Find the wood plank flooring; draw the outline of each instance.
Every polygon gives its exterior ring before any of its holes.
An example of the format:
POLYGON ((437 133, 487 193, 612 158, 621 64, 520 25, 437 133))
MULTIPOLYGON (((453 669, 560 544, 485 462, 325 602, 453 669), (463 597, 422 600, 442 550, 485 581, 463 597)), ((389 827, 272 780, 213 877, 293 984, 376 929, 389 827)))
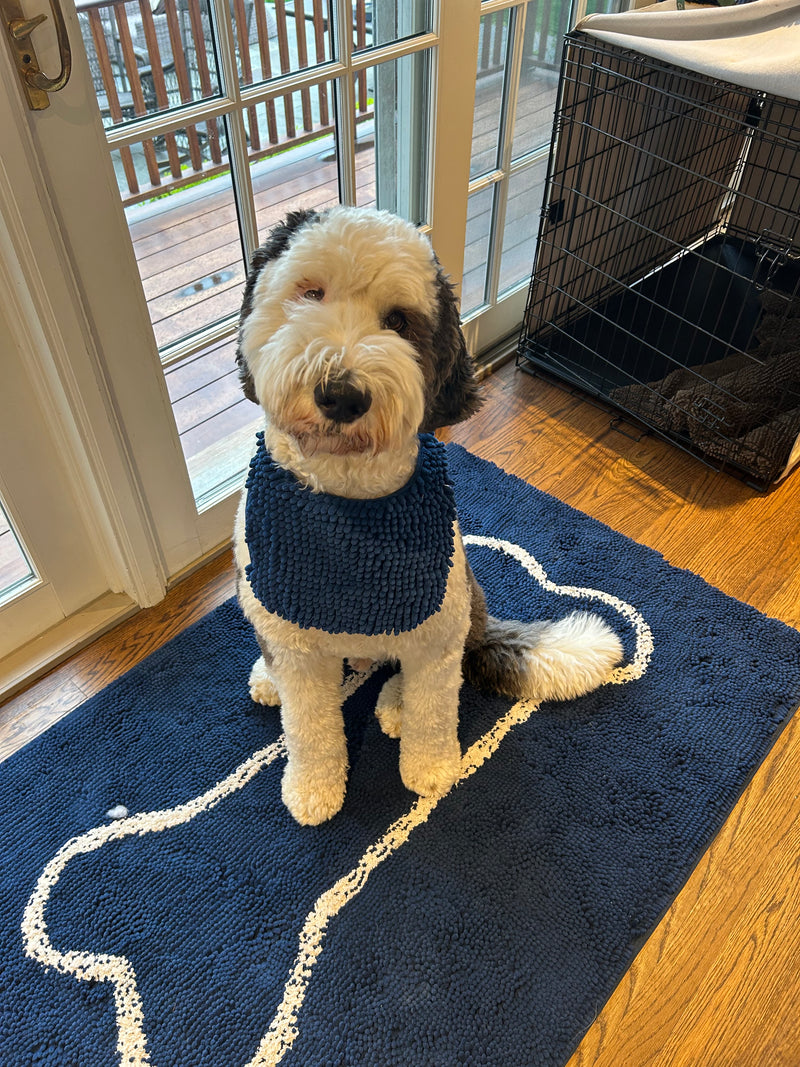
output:
MULTIPOLYGON (((796 1067, 800 1062, 800 981, 797 963, 800 938, 800 721, 796 716, 774 747, 723 829, 589 1031, 568 1067, 796 1067)), ((800 629, 800 471, 764 495, 731 478, 713 472, 669 444, 647 436, 636 442, 611 428, 608 414, 536 378, 505 368, 489 385, 489 401, 481 413, 446 436, 664 555, 674 565, 691 569, 727 593, 800 629)))
MULTIPOLYGON (((795 720, 783 733, 723 829, 571 1058, 569 1067, 796 1067, 800 1062, 800 985, 797 962, 800 936, 800 728, 795 720)), ((441 434, 658 551, 676 566, 688 567, 728 593, 800 629, 800 471, 764 495, 734 479, 714 473, 673 446, 648 436, 636 441, 611 428, 609 415, 580 398, 507 365, 485 382, 486 403, 478 416, 441 434)), ((130 619, 0 709, 0 756, 9 754, 234 592, 228 551, 174 589, 162 603, 130 619)))

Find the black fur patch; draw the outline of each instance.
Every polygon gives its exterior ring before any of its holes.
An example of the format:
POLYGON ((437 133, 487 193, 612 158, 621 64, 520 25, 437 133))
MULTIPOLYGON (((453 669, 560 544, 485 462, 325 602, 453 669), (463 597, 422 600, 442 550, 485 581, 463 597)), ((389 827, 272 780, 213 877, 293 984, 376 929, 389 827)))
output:
POLYGON ((304 209, 289 213, 284 221, 276 225, 270 232, 266 240, 253 254, 245 285, 239 323, 239 328, 236 358, 240 380, 245 396, 254 403, 258 403, 254 385, 242 349, 242 327, 253 306, 253 293, 259 275, 265 264, 277 258, 286 251, 295 232, 302 226, 309 222, 316 221, 320 216, 316 210, 304 209))
POLYGON ((524 622, 501 620, 487 615, 482 640, 477 640, 477 633, 470 635, 472 639, 465 648, 462 664, 463 677, 472 685, 480 691, 498 693, 516 700, 525 695, 528 670, 526 655, 537 646, 542 632, 548 628, 549 622, 524 622))
POLYGON ((482 402, 476 377, 474 363, 467 350, 460 324, 458 304, 451 284, 440 267, 436 279, 439 313, 431 340, 434 372, 422 431, 430 431, 465 420, 477 411, 482 402))
POLYGON ((485 635, 489 617, 487 609, 485 595, 473 572, 468 560, 465 559, 466 575, 470 593, 470 628, 465 643, 465 654, 480 647, 485 639, 485 635))

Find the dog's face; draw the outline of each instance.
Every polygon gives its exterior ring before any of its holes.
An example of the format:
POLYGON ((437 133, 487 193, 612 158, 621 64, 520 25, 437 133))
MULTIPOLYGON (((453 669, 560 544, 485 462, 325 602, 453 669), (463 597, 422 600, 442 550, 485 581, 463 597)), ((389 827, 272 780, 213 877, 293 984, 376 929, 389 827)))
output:
POLYGON ((372 455, 399 447, 418 432, 459 421, 473 413, 479 404, 474 369, 463 342, 455 299, 427 240, 410 224, 385 212, 340 206, 324 213, 296 212, 273 231, 254 257, 244 296, 237 357, 245 395, 263 405, 272 429, 291 438, 304 455, 372 455))

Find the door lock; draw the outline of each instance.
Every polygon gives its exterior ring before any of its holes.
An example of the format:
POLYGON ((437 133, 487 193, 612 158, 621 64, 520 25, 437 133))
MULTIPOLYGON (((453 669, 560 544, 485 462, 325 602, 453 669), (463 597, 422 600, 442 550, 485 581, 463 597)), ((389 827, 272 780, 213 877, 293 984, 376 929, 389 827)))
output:
POLYGON ((17 0, 0 0, 3 21, 30 110, 43 110, 49 106, 48 94, 62 89, 68 81, 71 71, 71 50, 65 22, 57 0, 49 0, 61 58, 61 70, 57 77, 49 79, 41 69, 31 37, 33 31, 47 19, 47 15, 41 14, 30 17, 25 16, 17 0))

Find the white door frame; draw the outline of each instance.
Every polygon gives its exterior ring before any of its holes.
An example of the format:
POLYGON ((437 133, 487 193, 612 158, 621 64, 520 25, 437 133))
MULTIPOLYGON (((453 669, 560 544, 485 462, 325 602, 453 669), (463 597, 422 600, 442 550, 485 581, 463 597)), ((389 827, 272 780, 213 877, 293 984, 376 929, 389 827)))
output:
MULTIPOLYGON (((153 535, 141 512, 135 478, 125 462, 125 453, 119 428, 109 416, 113 409, 98 362, 95 342, 61 228, 48 191, 31 128, 31 114, 25 109, 11 62, 6 54, 0 62, 0 113, 4 114, 3 155, 0 164, 0 269, 5 280, 5 314, 11 332, 1 356, 8 375, 14 362, 27 376, 33 399, 6 394, 20 422, 46 427, 53 451, 65 470, 65 495, 72 498, 109 589, 127 592, 137 603, 153 603, 164 593, 163 573, 153 561, 153 535)), ((4 450, 3 467, 29 462, 33 477, 38 477, 42 466, 28 453, 23 457, 4 450)), ((47 530, 46 516, 17 517, 21 524, 47 530)), ((36 556, 39 537, 31 533, 31 546, 36 556)), ((47 569, 51 574, 59 567, 50 559, 47 569)))
MULTIPOLYGON (((126 564, 136 577, 136 602, 147 604, 162 596, 166 581, 201 555, 192 496, 132 247, 85 55, 81 47, 73 49, 73 76, 63 91, 50 95, 51 106, 41 113, 25 112, 30 146, 48 194, 45 205, 60 240, 60 264, 52 265, 73 277, 74 313, 83 320, 84 353, 70 352, 69 365, 76 379, 78 403, 86 403, 88 417, 80 429, 83 446, 90 453, 108 489, 103 503, 115 525, 114 536, 124 545, 132 527, 136 538, 126 564), (93 449, 92 432, 99 423, 113 436, 111 477, 103 478, 108 442, 99 450, 93 449)), ((81 42, 76 12, 72 3, 61 3, 72 41, 81 42)))

